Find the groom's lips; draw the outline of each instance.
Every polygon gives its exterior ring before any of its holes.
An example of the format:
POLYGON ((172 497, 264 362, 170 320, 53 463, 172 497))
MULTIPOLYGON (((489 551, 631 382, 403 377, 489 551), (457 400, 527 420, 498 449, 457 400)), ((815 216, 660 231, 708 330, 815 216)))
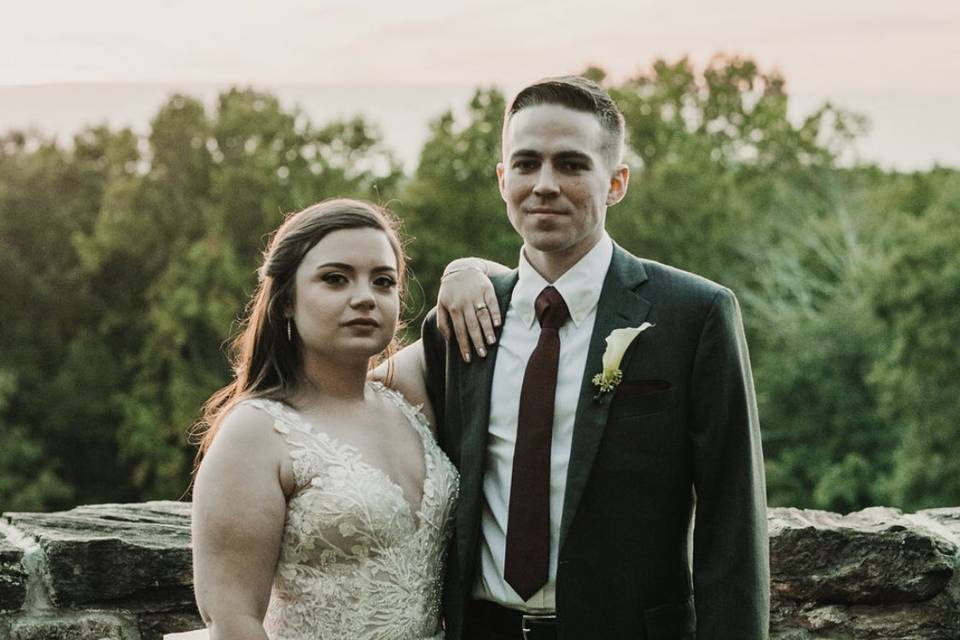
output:
POLYGON ((526 209, 526 213, 530 214, 551 215, 563 215, 563 213, 554 209, 544 208, 530 208, 526 209))

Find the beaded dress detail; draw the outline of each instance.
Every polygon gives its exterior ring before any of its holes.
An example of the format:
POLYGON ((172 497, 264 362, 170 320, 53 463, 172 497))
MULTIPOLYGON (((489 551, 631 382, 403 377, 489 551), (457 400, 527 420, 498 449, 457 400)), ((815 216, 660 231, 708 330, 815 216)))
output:
POLYGON ((245 401, 272 416, 275 428, 288 442, 296 489, 288 501, 280 554, 264 625, 270 640, 412 640, 441 639, 440 606, 446 547, 452 531, 452 517, 458 490, 458 472, 435 442, 424 416, 398 393, 378 383, 371 383, 375 390, 390 399, 420 436, 426 469, 420 505, 415 509, 395 482, 385 472, 366 463, 358 449, 312 428, 293 408, 276 401, 257 399, 245 401))

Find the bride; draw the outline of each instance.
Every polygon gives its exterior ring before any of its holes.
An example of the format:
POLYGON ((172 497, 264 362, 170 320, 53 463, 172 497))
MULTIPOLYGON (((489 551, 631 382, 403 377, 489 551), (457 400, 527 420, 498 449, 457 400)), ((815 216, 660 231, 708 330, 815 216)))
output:
POLYGON ((407 398, 368 377, 372 358, 394 347, 405 274, 404 254, 390 214, 365 202, 339 199, 319 203, 290 216, 273 235, 241 333, 234 343, 234 380, 211 397, 204 408, 200 463, 193 493, 193 547, 196 597, 211 640, 406 639, 442 638, 440 600, 446 543, 450 534, 458 484, 457 472, 433 440, 431 408, 421 379, 419 344, 406 350, 386 376, 402 376, 407 398))

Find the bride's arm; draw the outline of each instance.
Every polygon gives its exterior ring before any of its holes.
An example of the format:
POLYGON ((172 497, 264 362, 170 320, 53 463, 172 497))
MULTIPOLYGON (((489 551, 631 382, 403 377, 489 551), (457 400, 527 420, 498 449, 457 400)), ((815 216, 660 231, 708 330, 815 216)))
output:
POLYGON ((469 362, 471 358, 471 345, 480 357, 486 357, 486 347, 496 341, 495 327, 499 327, 502 319, 495 291, 489 279, 490 275, 500 275, 511 272, 510 268, 495 262, 475 257, 468 257, 455 260, 448 264, 441 279, 437 305, 437 325, 442 334, 449 340, 451 336, 455 337, 463 360, 469 362))
POLYGON ((192 537, 195 592, 199 610, 209 629, 209 640, 268 640, 262 624, 268 603, 282 536, 286 502, 281 480, 287 447, 273 430, 268 416, 255 408, 240 406, 228 415, 198 470, 193 494, 192 515, 192 537))
MULTIPOLYGON (((471 345, 481 357, 486 357, 486 345, 496 342, 495 326, 501 325, 501 316, 495 292, 488 276, 508 273, 510 269, 498 263, 474 257, 453 260, 444 270, 438 295, 437 312, 438 329, 449 339, 452 333, 457 340, 461 356, 468 363, 471 358, 471 345)), ((431 426, 435 424, 433 410, 426 388, 424 355, 422 341, 418 340, 404 348, 374 370, 370 376, 400 391, 412 405, 420 405, 431 426)))

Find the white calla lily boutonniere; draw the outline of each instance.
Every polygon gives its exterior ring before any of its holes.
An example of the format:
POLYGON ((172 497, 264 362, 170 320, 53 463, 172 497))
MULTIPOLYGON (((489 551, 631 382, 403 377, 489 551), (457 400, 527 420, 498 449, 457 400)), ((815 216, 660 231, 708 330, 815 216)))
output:
POLYGON ((647 321, 637 327, 616 329, 609 334, 606 339, 607 346, 602 358, 602 372, 595 375, 592 381, 599 390, 595 399, 600 400, 602 395, 612 392, 620 383, 622 379, 622 373, 620 366, 623 357, 628 347, 640 333, 655 325, 647 321))

